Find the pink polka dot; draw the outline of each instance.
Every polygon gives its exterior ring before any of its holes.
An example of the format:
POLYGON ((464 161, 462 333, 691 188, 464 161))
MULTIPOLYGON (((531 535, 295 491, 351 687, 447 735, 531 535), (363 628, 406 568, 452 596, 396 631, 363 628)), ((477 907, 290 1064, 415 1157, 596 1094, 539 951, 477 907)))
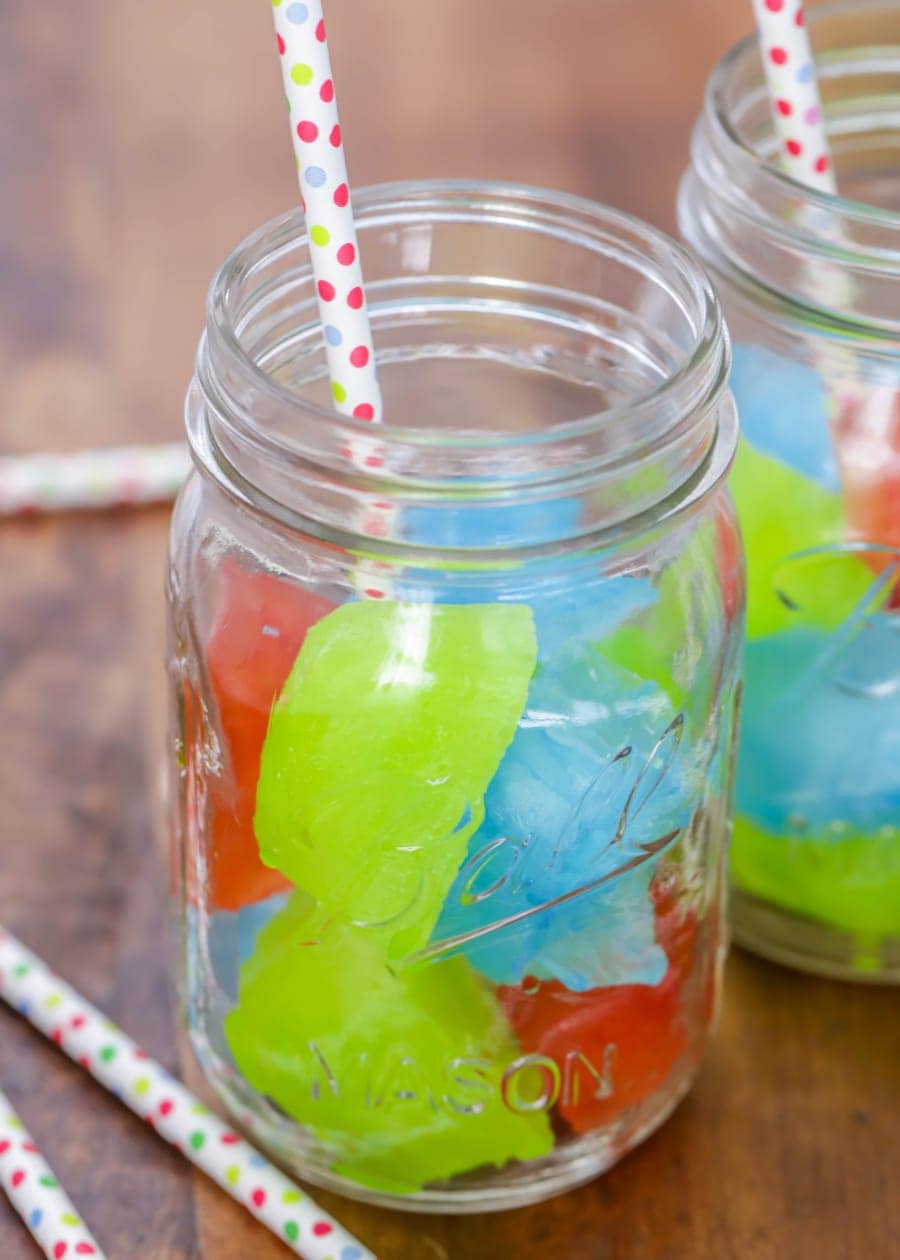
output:
POLYGON ((330 134, 330 142, 333 147, 338 148, 341 146, 342 140, 342 134, 340 125, 335 125, 330 134))
POLYGON ((333 80, 327 79, 323 84, 320 90, 320 97, 324 103, 331 103, 334 99, 335 94, 333 80))
POLYGON ((804 119, 808 125, 813 126, 817 125, 821 120, 821 112, 818 106, 812 106, 805 112, 804 119))
POLYGON ((326 31, 324 19, 318 23, 316 30, 316 38, 320 43, 324 43, 326 39, 326 31))
POLYGON ((61 1260, 65 1256, 68 1249, 68 1244, 64 1241, 60 1241, 55 1244, 53 1251, 54 1260, 61 1260))
POLYGON ((323 1221, 313 1223, 312 1231, 315 1236, 320 1237, 326 1236, 334 1231, 332 1225, 323 1221))
POLYGON ((795 18, 795 24, 799 27, 803 27, 805 23, 804 12, 802 8, 797 11, 795 18))
POLYGON ((774 13, 780 12, 784 6, 784 0, 766 0, 766 8, 770 11, 774 13))
POLYGON ((161 1115, 168 1116, 174 1109, 174 1103, 169 1099, 163 1099, 160 1103, 158 1109, 161 1115))
POLYGON ((363 368, 369 363, 370 354, 367 347, 361 345, 354 348, 350 355, 350 361, 353 366, 357 368, 363 368))
POLYGON ((363 593, 367 597, 371 599, 385 599, 385 592, 377 588, 370 587, 365 589, 363 593))
POLYGON ((25 1179, 25 1172, 19 1168, 13 1171, 10 1179, 10 1183, 13 1188, 17 1188, 25 1179))
POLYGON ((346 183, 341 183, 334 192, 334 203, 340 208, 344 208, 348 205, 349 199, 349 189, 346 183))
POLYGON ((793 110, 791 103, 784 99, 778 99, 776 102, 776 107, 780 115, 784 117, 790 116, 792 114, 793 110))
POLYGON ((304 120, 297 124, 297 132, 300 139, 305 142, 309 143, 315 141, 319 134, 319 128, 312 120, 304 120))
POLYGON ((261 1188, 257 1188, 252 1191, 251 1200, 255 1207, 260 1208, 264 1206, 266 1199, 265 1191, 261 1188))
POLYGON ((779 47, 775 47, 770 50, 770 58, 775 65, 784 65, 788 60, 788 52, 783 48, 779 47))
POLYGON ((374 407, 370 404, 364 403, 357 406, 353 412, 353 416, 358 419, 365 421, 373 421, 375 414, 374 407))
POLYGON ((280 55, 284 55, 286 51, 286 46, 285 42, 283 38, 280 34, 276 34, 278 51, 280 55))
POLYGON ((820 174, 824 174, 829 170, 830 164, 829 158, 825 155, 818 157, 814 165, 815 171, 820 174))
POLYGON ((334 285, 324 279, 318 282, 318 292, 321 299, 326 302, 330 302, 334 300, 336 295, 336 290, 334 285))
POLYGON ((794 157, 799 157, 803 151, 802 145, 797 141, 792 139, 785 142, 785 148, 790 155, 794 157))
POLYGON ((340 264, 344 266, 349 266, 353 264, 356 258, 356 251, 353 243, 346 243, 340 247, 337 253, 337 259, 340 264))
POLYGON ((364 300, 363 288, 357 286, 351 290, 347 296, 347 304, 351 309, 358 310, 362 308, 364 300))

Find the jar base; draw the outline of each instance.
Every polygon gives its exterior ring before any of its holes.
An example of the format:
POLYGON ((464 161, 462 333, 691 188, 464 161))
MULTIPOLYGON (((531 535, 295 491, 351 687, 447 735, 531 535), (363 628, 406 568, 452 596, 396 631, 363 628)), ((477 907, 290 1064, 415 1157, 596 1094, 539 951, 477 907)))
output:
POLYGON ((731 891, 731 936, 737 945, 781 965, 827 978, 866 984, 900 984, 900 936, 867 936, 842 931, 795 913, 754 896, 734 886, 731 891))
POLYGON ((371 1189, 333 1172, 322 1155, 309 1151, 308 1140, 299 1126, 264 1100, 223 1061, 205 1038, 189 1028, 190 1041, 206 1076, 230 1116, 289 1173, 309 1184, 353 1200, 407 1213, 469 1215, 512 1210, 538 1203, 582 1186, 603 1174, 661 1127, 689 1092, 700 1067, 699 1057, 685 1060, 663 1088, 629 1112, 627 1118, 575 1140, 546 1159, 491 1171, 489 1185, 479 1179, 479 1172, 459 1178, 454 1184, 430 1186, 407 1196, 371 1189))

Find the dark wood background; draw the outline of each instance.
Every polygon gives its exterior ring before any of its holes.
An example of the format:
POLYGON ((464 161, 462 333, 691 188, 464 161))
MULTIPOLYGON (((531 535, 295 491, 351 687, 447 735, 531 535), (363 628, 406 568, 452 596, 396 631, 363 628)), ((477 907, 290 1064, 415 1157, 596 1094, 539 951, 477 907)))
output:
MULTIPOLYGON (((39 4, 0 0, 0 422, 5 450, 175 438, 210 275, 233 243, 294 200, 293 175, 267 1, 85 0, 39 4)), ((737 953, 730 963, 721 1031, 696 1090, 663 1131, 596 1184, 535 1209, 483 1219, 417 1218, 328 1201, 387 1260, 889 1260, 900 1255, 900 1000, 896 991, 846 987, 801 977, 737 953)), ((164 707, 162 579, 167 515, 161 510, 0 524, 0 917, 172 1067, 197 1077, 178 1035, 166 972, 164 884, 159 809, 164 707)), ((330 26, 353 178, 359 183, 415 176, 493 176, 559 186, 612 202, 671 229, 675 188, 708 68, 749 25, 749 0, 330 0, 330 26)), ((274 1260, 288 1253, 18 1020, 0 1011, 0 1078, 114 1260, 274 1260)), ((0 1258, 18 1260, 37 1254, 23 1228, 0 1200, 0 1258)))

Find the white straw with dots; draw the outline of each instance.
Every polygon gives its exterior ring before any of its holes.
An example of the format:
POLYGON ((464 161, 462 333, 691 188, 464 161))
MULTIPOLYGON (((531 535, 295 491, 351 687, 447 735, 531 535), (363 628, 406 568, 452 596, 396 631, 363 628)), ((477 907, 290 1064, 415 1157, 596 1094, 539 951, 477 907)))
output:
POLYGON ((316 283, 332 391, 338 411, 365 421, 380 422, 382 409, 344 149, 321 0, 274 0, 273 10, 285 92, 288 103, 301 192, 308 225, 311 259, 316 283))
POLYGON ((8 932, 0 926, 0 996, 105 1087, 281 1239, 294 1253, 308 1260, 375 1260, 370 1252, 253 1147, 146 1054, 132 1040, 8 932))
POLYGON ((48 1260, 80 1260, 85 1257, 105 1260, 103 1253, 3 1091, 0 1091, 0 1185, 48 1260))
POLYGON ((762 57, 776 132, 781 143, 781 163, 784 171, 806 187, 833 194, 837 192, 815 65, 813 59, 801 0, 753 0, 762 57))
MULTIPOLYGON (((383 418, 380 392, 336 94, 321 0, 273 0, 274 21, 302 201, 307 221, 310 251, 334 403, 341 413, 377 426, 383 418)), ((369 496, 361 505, 352 524, 366 537, 381 538, 391 535, 398 509, 383 498, 369 496)), ((389 566, 360 559, 350 577, 362 597, 380 599, 390 594, 389 566)), ((379 439, 358 435, 342 449, 342 454, 363 471, 382 467, 386 452, 379 439)))

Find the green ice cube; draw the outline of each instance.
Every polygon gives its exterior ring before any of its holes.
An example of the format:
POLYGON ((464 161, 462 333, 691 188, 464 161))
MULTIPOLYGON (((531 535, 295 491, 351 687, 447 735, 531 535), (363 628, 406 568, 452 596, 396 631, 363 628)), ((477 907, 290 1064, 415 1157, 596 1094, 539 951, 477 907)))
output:
POLYGON ((396 974, 385 964, 381 934, 330 922, 305 894, 300 893, 261 931, 253 954, 241 970, 239 1004, 226 1018, 225 1032, 237 1065, 249 1082, 302 1124, 325 1149, 336 1172, 369 1186, 403 1194, 473 1168, 548 1155, 554 1140, 547 1118, 528 1090, 539 1095, 543 1084, 539 1072, 503 1101, 503 1075, 521 1054, 489 985, 459 956, 396 974))
POLYGON ((729 483, 736 502, 748 557, 748 638, 759 638, 803 624, 830 631, 838 627, 873 586, 873 573, 859 556, 837 546, 848 537, 847 522, 841 497, 768 455, 761 453, 744 440, 740 445, 729 483), (799 553, 813 552, 807 559, 796 559, 799 553))
POLYGON ((483 795, 515 733, 538 653, 531 609, 521 605, 449 606, 370 601, 342 606, 311 628, 270 718, 257 792, 255 827, 263 860, 308 892, 342 922, 378 927, 390 934, 394 956, 425 945, 466 850, 468 839, 483 819, 483 795))

